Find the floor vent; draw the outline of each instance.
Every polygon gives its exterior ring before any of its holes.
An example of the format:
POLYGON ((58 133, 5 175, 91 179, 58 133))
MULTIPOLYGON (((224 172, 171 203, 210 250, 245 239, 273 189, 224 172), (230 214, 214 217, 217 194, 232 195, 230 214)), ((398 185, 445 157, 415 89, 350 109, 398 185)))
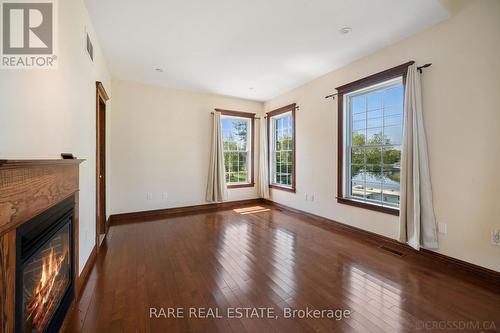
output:
POLYGON ((394 249, 387 247, 383 245, 379 247, 384 250, 392 253, 393 254, 401 257, 404 256, 404 253, 398 251, 394 249))

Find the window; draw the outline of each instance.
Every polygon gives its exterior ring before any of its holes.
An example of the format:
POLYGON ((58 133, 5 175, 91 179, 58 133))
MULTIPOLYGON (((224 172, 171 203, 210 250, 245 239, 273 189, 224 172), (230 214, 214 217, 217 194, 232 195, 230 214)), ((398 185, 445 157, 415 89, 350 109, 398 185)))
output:
POLYGON ((268 119, 270 166, 270 187, 290 191, 295 193, 295 113, 296 105, 292 104, 268 113, 268 119))
POLYGON ((413 63, 408 63, 338 88, 339 132, 338 198, 339 202, 393 214, 399 214, 400 191, 400 169, 403 126, 404 86, 407 67, 413 63))
POLYGON ((226 183, 229 188, 250 187, 254 186, 253 155, 253 136, 254 120, 255 114, 243 112, 215 109, 221 113, 221 120, 222 136, 224 155, 225 177, 226 183))

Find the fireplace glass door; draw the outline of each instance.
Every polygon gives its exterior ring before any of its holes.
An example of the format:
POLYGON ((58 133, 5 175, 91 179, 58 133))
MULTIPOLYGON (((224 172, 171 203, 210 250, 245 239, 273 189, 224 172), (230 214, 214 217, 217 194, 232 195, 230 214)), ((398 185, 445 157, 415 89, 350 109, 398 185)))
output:
POLYGON ((23 332, 44 332, 64 297, 71 283, 71 232, 70 223, 66 223, 58 230, 28 258, 24 262, 22 266, 22 310, 23 332))

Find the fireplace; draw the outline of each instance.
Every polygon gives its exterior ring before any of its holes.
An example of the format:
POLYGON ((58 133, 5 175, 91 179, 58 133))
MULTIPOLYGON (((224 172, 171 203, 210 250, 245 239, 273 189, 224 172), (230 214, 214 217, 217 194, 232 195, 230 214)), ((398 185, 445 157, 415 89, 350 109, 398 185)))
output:
POLYGON ((16 233, 16 295, 15 299, 16 309, 16 332, 57 332, 72 301, 74 290, 73 286, 74 252, 73 230, 74 210, 75 204, 74 197, 70 197, 18 227, 16 233))

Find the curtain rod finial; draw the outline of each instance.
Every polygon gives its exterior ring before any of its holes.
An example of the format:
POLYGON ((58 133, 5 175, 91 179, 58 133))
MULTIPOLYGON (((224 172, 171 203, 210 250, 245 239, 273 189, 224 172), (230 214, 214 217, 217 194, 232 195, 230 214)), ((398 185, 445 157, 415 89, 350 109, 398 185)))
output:
POLYGON ((425 64, 421 66, 417 67, 417 69, 419 73, 423 73, 423 69, 431 66, 432 64, 433 63, 428 63, 426 64, 425 64))

